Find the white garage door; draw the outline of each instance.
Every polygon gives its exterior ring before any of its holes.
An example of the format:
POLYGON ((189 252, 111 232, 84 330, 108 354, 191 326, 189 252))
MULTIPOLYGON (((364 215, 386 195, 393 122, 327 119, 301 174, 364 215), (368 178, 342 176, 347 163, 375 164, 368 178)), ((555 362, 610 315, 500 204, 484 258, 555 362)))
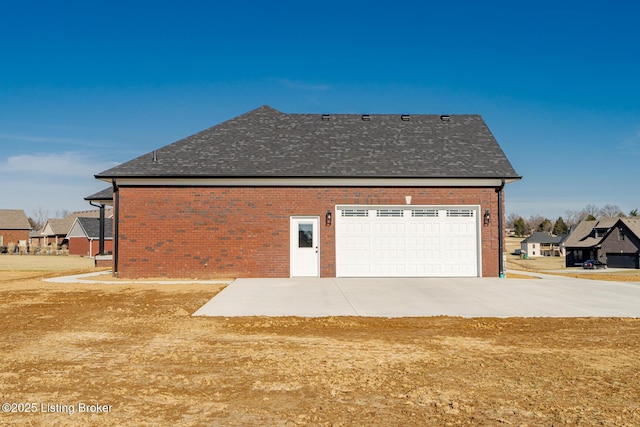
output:
POLYGON ((475 206, 440 207, 436 206, 338 206, 336 213, 336 257, 338 277, 468 277, 479 276, 480 271, 478 214, 479 208, 475 206))

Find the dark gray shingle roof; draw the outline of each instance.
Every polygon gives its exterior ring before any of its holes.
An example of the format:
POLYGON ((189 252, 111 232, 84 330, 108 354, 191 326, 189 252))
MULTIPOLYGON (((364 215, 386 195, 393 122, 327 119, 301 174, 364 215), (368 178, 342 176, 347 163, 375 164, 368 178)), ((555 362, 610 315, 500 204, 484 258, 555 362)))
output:
POLYGON ((84 198, 84 200, 91 201, 112 201, 113 197, 113 188, 114 187, 110 186, 98 192, 84 198))
MULTIPOLYGON (((99 234, 100 221, 98 218, 94 218, 78 217, 77 220, 83 229, 85 233, 88 238, 99 239, 99 234)), ((113 238, 113 221, 108 218, 105 222, 105 238, 113 238)))
POLYGON ((559 244, 563 242, 568 236, 564 234, 556 235, 555 236, 545 232, 535 232, 520 243, 534 243, 555 244, 559 244))
POLYGON ((515 171, 480 115, 451 115, 447 122, 438 115, 412 115, 406 121, 399 115, 371 114, 368 120, 363 120, 361 115, 347 114, 330 115, 326 121, 321 114, 284 114, 266 105, 96 175, 97 178, 128 177, 264 177, 383 178, 520 178, 515 171))

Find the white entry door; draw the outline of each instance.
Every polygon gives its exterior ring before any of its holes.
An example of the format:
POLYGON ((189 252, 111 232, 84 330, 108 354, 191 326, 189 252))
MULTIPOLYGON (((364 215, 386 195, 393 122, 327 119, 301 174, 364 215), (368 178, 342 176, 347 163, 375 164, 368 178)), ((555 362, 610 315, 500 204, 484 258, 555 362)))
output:
POLYGON ((319 277, 319 217, 291 217, 291 228, 290 239, 291 245, 290 268, 290 273, 291 277, 319 277))

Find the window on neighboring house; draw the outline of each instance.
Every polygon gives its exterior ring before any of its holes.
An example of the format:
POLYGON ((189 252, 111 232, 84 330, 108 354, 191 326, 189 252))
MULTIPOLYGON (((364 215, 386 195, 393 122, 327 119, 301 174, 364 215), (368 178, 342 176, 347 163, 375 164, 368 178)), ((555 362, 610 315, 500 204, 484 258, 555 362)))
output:
POLYGON ((619 229, 618 227, 618 241, 624 241, 625 239, 625 235, 623 230, 621 226, 619 229))

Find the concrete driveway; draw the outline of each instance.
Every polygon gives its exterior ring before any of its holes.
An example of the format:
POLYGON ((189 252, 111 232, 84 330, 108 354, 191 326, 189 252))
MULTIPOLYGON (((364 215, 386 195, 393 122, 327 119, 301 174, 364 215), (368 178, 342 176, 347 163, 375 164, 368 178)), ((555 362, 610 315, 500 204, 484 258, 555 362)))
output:
POLYGON ((326 278, 272 279, 237 279, 215 297, 197 311, 194 316, 290 316, 311 317, 344 316, 393 317, 456 316, 467 317, 640 317, 640 283, 630 283, 588 280, 536 274, 540 278, 525 279, 473 278, 326 278))

